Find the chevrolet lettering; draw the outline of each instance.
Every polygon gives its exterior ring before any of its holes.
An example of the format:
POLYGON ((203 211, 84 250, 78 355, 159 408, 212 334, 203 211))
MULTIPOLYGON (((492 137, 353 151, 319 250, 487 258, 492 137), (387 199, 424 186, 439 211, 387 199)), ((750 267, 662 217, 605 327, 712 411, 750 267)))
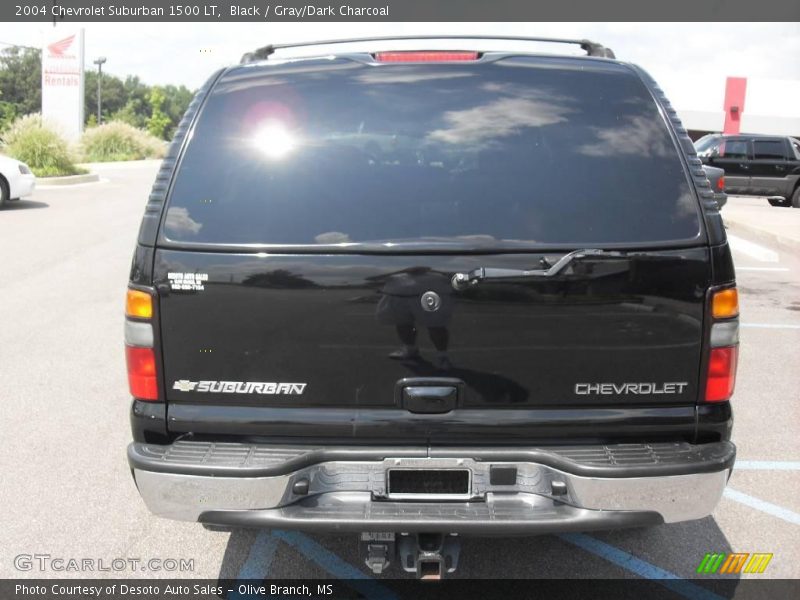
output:
POLYGON ((642 395, 653 394, 681 394, 688 385, 688 382, 670 382, 668 383, 623 383, 619 384, 611 383, 579 383, 575 385, 575 394, 580 395, 609 395, 632 394, 642 395))

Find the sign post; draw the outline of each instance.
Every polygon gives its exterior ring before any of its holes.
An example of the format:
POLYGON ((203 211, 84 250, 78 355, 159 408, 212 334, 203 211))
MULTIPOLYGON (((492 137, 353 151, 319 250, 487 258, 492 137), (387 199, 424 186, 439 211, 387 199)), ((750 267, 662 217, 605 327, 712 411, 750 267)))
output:
POLYGON ((71 32, 57 26, 48 32, 42 50, 42 114, 44 119, 56 123, 63 135, 71 142, 77 142, 83 130, 84 116, 84 29, 71 32))

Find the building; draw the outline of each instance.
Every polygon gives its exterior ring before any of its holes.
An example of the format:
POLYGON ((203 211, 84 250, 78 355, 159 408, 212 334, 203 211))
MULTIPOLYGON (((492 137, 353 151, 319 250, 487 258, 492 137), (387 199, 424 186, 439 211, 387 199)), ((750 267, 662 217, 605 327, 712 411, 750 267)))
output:
POLYGON ((749 133, 773 135, 789 135, 800 138, 800 80, 781 80, 739 77, 711 77, 704 83, 705 93, 693 93, 690 97, 680 98, 673 103, 684 125, 695 140, 708 133, 749 133))

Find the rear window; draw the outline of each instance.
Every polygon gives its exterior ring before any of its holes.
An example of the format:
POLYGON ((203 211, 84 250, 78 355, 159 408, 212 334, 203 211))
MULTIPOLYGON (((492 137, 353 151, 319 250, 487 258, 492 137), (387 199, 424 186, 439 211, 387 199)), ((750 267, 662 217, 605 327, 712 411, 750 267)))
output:
POLYGON ((638 77, 625 67, 610 63, 586 68, 586 62, 520 58, 474 64, 370 65, 343 59, 305 61, 233 69, 214 87, 200 116, 173 183, 162 228, 164 240, 185 243, 307 245, 383 243, 493 247, 564 244, 583 246, 696 240, 700 233, 698 207, 670 134, 650 94, 638 77))

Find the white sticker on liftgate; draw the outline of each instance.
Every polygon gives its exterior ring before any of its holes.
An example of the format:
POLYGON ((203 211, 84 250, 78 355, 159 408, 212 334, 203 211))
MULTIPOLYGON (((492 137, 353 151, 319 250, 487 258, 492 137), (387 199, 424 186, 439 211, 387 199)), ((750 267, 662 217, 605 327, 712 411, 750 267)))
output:
POLYGON ((194 273, 170 272, 167 274, 170 284, 170 289, 174 291, 179 291, 183 290, 192 291, 202 291, 205 289, 204 284, 208 279, 208 273, 194 273))

